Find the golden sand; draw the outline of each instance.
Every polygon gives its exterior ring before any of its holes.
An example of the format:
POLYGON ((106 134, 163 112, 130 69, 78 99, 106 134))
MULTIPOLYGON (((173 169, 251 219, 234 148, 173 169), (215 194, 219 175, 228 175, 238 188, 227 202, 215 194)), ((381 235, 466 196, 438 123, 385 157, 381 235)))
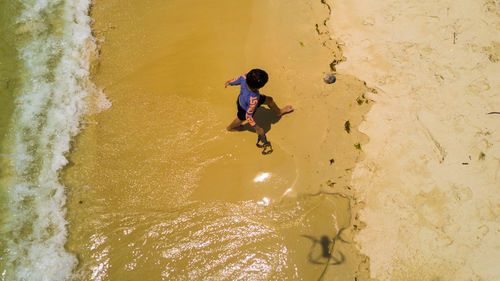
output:
POLYGON ((500 246, 500 122, 499 115, 487 113, 500 109, 500 43, 500 7, 498 1, 474 1, 460 0, 416 1, 394 0, 380 1, 358 0, 354 1, 335 1, 331 24, 335 37, 344 42, 344 51, 347 61, 339 65, 339 72, 355 74, 379 91, 373 97, 376 102, 359 128, 371 138, 365 148, 366 158, 358 164, 353 173, 353 185, 359 200, 366 204, 359 217, 368 226, 355 237, 362 252, 370 256, 372 276, 382 280, 500 280, 500 246))
POLYGON ((183 280, 220 279, 271 280, 295 279, 316 280, 324 271, 328 280, 368 280, 368 260, 357 251, 351 237, 361 226, 357 218, 350 185, 351 170, 363 156, 361 149, 368 139, 355 129, 370 106, 364 95, 369 89, 353 76, 338 74, 336 84, 328 85, 322 81, 323 73, 330 71, 330 62, 341 59, 340 50, 323 23, 330 15, 327 5, 306 1, 282 2, 260 0, 248 1, 110 1, 96 3, 92 10, 95 35, 101 41, 100 60, 94 69, 94 80, 104 91, 113 104, 109 110, 87 117, 86 127, 75 143, 71 157, 72 165, 65 170, 64 180, 70 191, 68 196, 69 238, 68 246, 80 259, 79 272, 85 279, 106 280, 183 280), (265 129, 274 149, 273 153, 263 156, 255 146, 256 134, 248 131, 231 133, 224 129, 236 116, 237 87, 224 88, 224 81, 257 67, 266 70, 271 79, 261 92, 274 98, 280 107, 290 103, 297 110, 279 119, 267 108, 261 107, 255 115, 257 123, 265 129), (324 235, 331 239, 344 227, 341 238, 336 240, 331 259, 321 257, 320 246, 312 242, 324 235), (346 133, 344 126, 350 120, 351 132, 346 133), (340 261, 338 265, 324 266, 336 260, 340 261))

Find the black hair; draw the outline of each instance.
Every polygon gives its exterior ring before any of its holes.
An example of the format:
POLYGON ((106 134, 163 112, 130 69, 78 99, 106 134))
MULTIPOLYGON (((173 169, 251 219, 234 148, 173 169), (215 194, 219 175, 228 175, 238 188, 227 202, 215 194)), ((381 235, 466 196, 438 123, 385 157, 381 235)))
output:
POLYGON ((259 89, 261 88, 267 83, 268 79, 268 75, 264 70, 258 69, 252 69, 247 75, 246 81, 249 87, 253 89, 259 89))

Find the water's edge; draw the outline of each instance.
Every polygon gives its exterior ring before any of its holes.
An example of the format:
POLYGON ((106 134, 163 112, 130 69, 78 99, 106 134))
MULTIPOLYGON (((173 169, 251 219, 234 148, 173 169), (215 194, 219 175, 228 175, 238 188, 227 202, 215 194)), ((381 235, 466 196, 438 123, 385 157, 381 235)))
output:
MULTIPOLYGON (((7 117, 9 127, 5 131, 2 148, 3 159, 2 172, 1 208, 3 212, 1 231, 1 253, 0 267, 2 280, 63 280, 69 278, 77 262, 76 257, 64 249, 67 234, 65 215, 65 187, 59 182, 59 171, 68 163, 66 156, 70 148, 71 139, 79 132, 81 120, 86 110, 86 100, 96 90, 89 78, 89 61, 95 50, 95 41, 91 34, 89 12, 90 1, 83 0, 78 2, 52 1, 22 1, 14 10, 19 13, 4 30, 13 33, 18 62, 14 64, 19 68, 19 76, 6 82, 15 81, 16 87, 11 99, 11 115, 7 117)), ((9 3, 9 7, 14 7, 14 3, 9 3)))

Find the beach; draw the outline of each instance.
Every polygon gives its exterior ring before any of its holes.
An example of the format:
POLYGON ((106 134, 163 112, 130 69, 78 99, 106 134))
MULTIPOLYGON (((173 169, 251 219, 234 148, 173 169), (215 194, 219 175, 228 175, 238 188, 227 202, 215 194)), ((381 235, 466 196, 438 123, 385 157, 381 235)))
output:
POLYGON ((201 1, 117 0, 75 1, 53 0, 0 2, 0 35, 7 40, 0 48, 0 280, 416 280, 500 280, 497 261, 500 257, 500 78, 500 2, 491 0, 469 1, 313 1, 201 1), (253 116, 272 144, 272 152, 256 147, 257 133, 247 124, 242 132, 229 132, 225 129, 236 117, 239 86, 224 87, 224 82, 258 68, 269 73, 269 81, 260 91, 281 106, 292 105, 295 111, 280 117, 263 104, 253 116), (324 83, 324 74, 335 74, 335 84, 324 83))

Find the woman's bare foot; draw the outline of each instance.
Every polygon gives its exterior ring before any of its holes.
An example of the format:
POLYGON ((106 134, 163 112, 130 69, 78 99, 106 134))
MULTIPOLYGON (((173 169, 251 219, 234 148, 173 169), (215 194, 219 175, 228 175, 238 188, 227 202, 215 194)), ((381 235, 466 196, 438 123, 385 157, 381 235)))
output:
POLYGON ((292 112, 295 109, 290 105, 288 105, 286 106, 281 109, 280 110, 280 114, 277 116, 281 116, 288 113, 292 112))

